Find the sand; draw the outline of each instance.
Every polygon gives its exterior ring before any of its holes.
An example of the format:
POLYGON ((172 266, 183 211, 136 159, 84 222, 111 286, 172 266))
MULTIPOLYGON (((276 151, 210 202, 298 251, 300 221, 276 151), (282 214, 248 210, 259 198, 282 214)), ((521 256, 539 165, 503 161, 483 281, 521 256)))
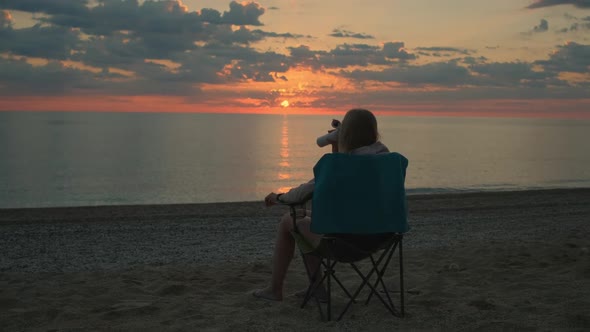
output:
MULTIPOLYGON (((286 211, 284 207, 263 208, 261 202, 204 204, 0 210, 0 331, 118 330, 179 331, 238 330, 242 331, 307 330, 349 331, 434 330, 507 330, 590 331, 590 189, 411 196, 409 200, 411 230, 404 239, 406 295, 406 318, 392 317, 377 300, 367 306, 355 305, 341 322, 321 322, 316 307, 299 308, 299 299, 291 294, 305 287, 306 280, 301 259, 295 258, 286 281, 285 299, 281 304, 252 298, 251 290, 265 286, 270 277, 270 261, 277 221, 286 211)), ((338 292, 334 305, 337 310, 345 302, 338 292)), ((352 273, 342 266, 339 270, 348 282, 352 273)), ((387 284, 397 285, 392 272, 387 284)))

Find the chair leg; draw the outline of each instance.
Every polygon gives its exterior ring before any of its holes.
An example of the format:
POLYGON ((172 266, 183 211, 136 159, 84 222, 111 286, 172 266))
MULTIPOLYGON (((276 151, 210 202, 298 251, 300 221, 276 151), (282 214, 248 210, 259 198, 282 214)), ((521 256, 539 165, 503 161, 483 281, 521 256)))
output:
MULTIPOLYGON (((370 278, 375 271, 373 267, 366 277, 360 273, 356 267, 353 263, 349 264, 360 274, 361 278, 363 281, 361 284, 357 289, 350 300, 342 311, 337 320, 339 321, 343 316, 355 300, 360 293, 361 291, 368 282, 368 278, 370 278)), ((380 263, 385 255, 385 253, 383 253, 379 259, 378 264, 380 263)))
POLYGON ((401 298, 400 296, 401 304, 401 317, 404 317, 405 313, 404 308, 404 281, 403 276, 404 278, 403 263, 403 257, 402 240, 404 239, 400 239, 399 242, 399 256, 400 276, 400 292, 401 298))
MULTIPOLYGON (((309 268, 305 262, 305 258, 304 253, 300 251, 304 266, 310 283, 307 289, 305 294, 304 299, 300 307, 300 308, 304 308, 307 303, 311 297, 317 286, 314 281, 317 280, 318 274, 320 270, 321 265, 315 272, 313 276, 309 268)), ((322 322, 324 319, 324 315, 323 311, 322 306, 318 298, 316 296, 315 301, 319 311, 322 322)), ((323 280, 318 283, 321 284, 323 280)))
POLYGON ((327 310, 327 320, 331 322, 331 279, 333 272, 333 266, 332 266, 330 258, 328 256, 327 261, 328 268, 326 269, 327 279, 327 291, 328 295, 327 310))
MULTIPOLYGON (((378 274, 380 278, 382 278, 395 251, 397 246, 397 242, 391 245, 384 253, 389 253, 388 257, 382 269, 378 269, 378 274)), ((371 292, 367 298, 365 305, 369 304, 371 297, 372 299, 373 292, 371 292)), ((371 258, 373 265, 377 268, 379 264, 376 266, 373 258, 371 255, 371 258)), ((379 279, 377 279, 374 284, 373 287, 377 287, 377 285, 379 281, 379 279)), ((383 287, 385 287, 383 283, 383 287)))
MULTIPOLYGON (((377 297, 382 303, 390 312, 392 315, 397 316, 395 310, 383 299, 379 293, 371 284, 368 279, 369 279, 372 273, 371 273, 367 276, 364 276, 360 270, 354 264, 350 264, 357 273, 362 280, 363 278, 365 284, 370 288, 371 288, 372 293, 373 291, 377 297)), ((371 272, 375 272, 374 268, 371 272)))
POLYGON ((353 303, 356 303, 356 300, 352 299, 352 295, 350 293, 344 286, 336 276, 334 273, 333 276, 334 281, 336 281, 343 291, 348 297, 348 298, 352 300, 353 303))
MULTIPOLYGON (((379 269, 377 275, 377 281, 376 279, 375 284, 372 289, 376 289, 377 285, 380 283, 382 288, 385 293, 387 299, 392 309, 395 311, 395 307, 392 300, 388 290, 383 280, 383 276, 390 261, 393 253, 393 251, 391 251, 385 263, 383 268, 379 271, 379 269)), ((371 261, 376 269, 378 269, 378 267, 375 263, 375 262, 372 256, 370 256, 371 261)), ((368 301, 367 299, 367 303, 368 305, 368 301)), ((373 294, 373 292, 370 293, 373 294)))
MULTIPOLYGON (((405 316, 405 300, 404 281, 403 276, 404 278, 403 263, 403 255, 402 238, 393 245, 398 247, 399 260, 400 286, 400 302, 401 311, 399 314, 400 318, 405 316)), ((396 248, 394 247, 390 254, 387 261, 385 265, 381 270, 381 274, 382 276, 386 268, 390 261, 389 261, 392 255, 396 248)), ((394 308, 393 303, 389 295, 389 293, 382 280, 381 280, 383 288, 393 308, 394 308)), ((366 305, 369 302, 373 293, 371 292, 368 297, 365 303, 366 305)), ((373 287, 378 286, 376 281, 373 287)))
MULTIPOLYGON (((365 286, 370 287, 370 293, 366 301, 367 305, 374 293, 393 316, 404 317, 405 314, 403 268, 403 255, 402 240, 395 242, 380 255, 376 262, 373 256, 369 256, 372 264, 372 268, 367 275, 363 274, 360 270, 353 262, 349 264, 363 281, 352 296, 340 281, 335 274, 334 266, 339 262, 332 261, 329 257, 320 261, 320 266, 312 276, 309 266, 304 264, 310 283, 306 291, 305 297, 301 307, 302 309, 311 298, 320 285, 326 280, 327 285, 327 294, 328 298, 326 311, 327 321, 331 321, 332 317, 332 288, 331 290, 332 278, 338 284, 348 297, 349 301, 341 312, 336 320, 340 321, 352 304, 356 303, 356 299, 365 286), (401 313, 397 311, 386 286, 383 277, 396 249, 399 249, 401 313), (377 289, 379 283, 386 295, 387 301, 382 297, 377 289), (324 268, 324 274, 318 283, 317 280, 322 267, 324 268), (370 280, 374 272, 377 278, 374 283, 370 280)), ((322 305, 317 297, 314 297, 320 313, 321 319, 324 320, 324 314, 322 305)), ((305 259, 305 255, 301 252, 302 259, 305 259)))
MULTIPOLYGON (((331 275, 331 279, 337 283, 345 294, 347 295, 349 299, 353 297, 350 293, 338 278, 335 273, 335 269, 334 268, 338 262, 334 260, 331 264, 331 266, 330 270, 332 274, 331 275)), ((323 281, 327 279, 327 274, 325 274, 321 281, 317 283, 318 287, 323 281)), ((325 268, 327 268, 327 264, 323 263, 322 263, 325 268)), ((357 301, 353 301, 354 304, 357 301)))
MULTIPOLYGON (((352 299, 351 302, 356 303, 350 294, 335 274, 334 268, 338 262, 326 258, 326 262, 321 261, 322 266, 325 268, 324 275, 319 282, 315 281, 320 270, 318 269, 315 274, 315 275, 309 278, 310 284, 307 289, 305 297, 300 307, 304 308, 305 306, 313 296, 314 293, 322 283, 326 280, 328 297, 328 302, 326 303, 327 319, 329 322, 331 319, 331 283, 332 279, 337 282, 344 292, 352 299)), ((325 320, 323 312, 321 303, 317 297, 314 298, 318 306, 320 312, 321 320, 325 320)), ((309 272, 308 275, 312 275, 309 272)))
POLYGON ((378 293, 375 288, 370 284, 369 280, 374 273, 380 271, 375 267, 380 265, 387 254, 390 253, 389 258, 390 259, 392 255, 392 251, 385 250, 380 256, 376 263, 373 264, 373 267, 366 276, 352 263, 350 264, 352 268, 356 271, 363 281, 357 289, 353 295, 351 299, 347 304, 339 316, 337 320, 340 320, 360 293, 366 284, 371 288, 371 295, 374 293, 380 300, 384 305, 394 316, 398 316, 395 311, 394 307, 391 307, 378 293))
MULTIPOLYGON (((319 272, 319 268, 314 275, 313 277, 309 277, 309 281, 310 283, 307 289, 306 294, 306 295, 302 304, 301 303, 301 308, 305 308, 304 307, 307 303, 309 299, 311 299, 312 295, 321 284, 326 280, 328 275, 325 273, 323 277, 318 281, 320 282, 316 281, 317 275, 319 272)), ((322 263, 321 263, 324 268, 328 269, 328 265, 322 261, 322 263)), ((336 262, 335 262, 331 265, 335 265, 336 262)))

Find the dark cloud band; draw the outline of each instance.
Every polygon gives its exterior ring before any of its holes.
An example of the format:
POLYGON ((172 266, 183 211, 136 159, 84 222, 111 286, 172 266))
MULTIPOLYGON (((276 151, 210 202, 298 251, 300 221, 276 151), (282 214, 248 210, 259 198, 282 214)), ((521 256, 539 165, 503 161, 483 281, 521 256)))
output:
POLYGON ((536 0, 526 8, 532 9, 546 7, 561 5, 574 5, 575 7, 582 8, 590 8, 590 0, 536 0))
POLYGON ((332 37, 343 38, 364 39, 374 39, 375 37, 371 35, 362 33, 356 33, 351 31, 340 29, 334 29, 332 33, 328 35, 332 37))

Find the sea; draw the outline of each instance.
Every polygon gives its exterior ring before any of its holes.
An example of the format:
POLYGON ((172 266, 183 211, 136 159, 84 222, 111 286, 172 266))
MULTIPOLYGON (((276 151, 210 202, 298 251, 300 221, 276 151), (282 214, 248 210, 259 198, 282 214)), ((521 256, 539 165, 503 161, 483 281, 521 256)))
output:
MULTIPOLYGON (((244 114, 72 112, 0 112, 0 208, 17 208, 148 204, 203 203, 242 201, 261 201, 269 192, 283 192, 311 179, 313 166, 322 155, 331 151, 329 147, 319 148, 315 139, 329 131, 332 119, 340 116, 278 114, 274 115, 244 114)), ((381 140, 393 151, 399 152, 409 159, 406 184, 408 194, 499 191, 533 189, 590 187, 590 120, 440 117, 406 117, 377 115, 381 140)))

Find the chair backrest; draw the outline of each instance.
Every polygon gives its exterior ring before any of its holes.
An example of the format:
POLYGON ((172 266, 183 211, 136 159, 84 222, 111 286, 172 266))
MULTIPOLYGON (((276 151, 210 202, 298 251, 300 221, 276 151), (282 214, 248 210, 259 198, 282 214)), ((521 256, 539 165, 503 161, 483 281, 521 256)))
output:
POLYGON ((312 219, 311 228, 312 232, 320 234, 335 234, 344 233, 353 234, 402 233, 409 230, 407 219, 407 208, 405 190, 405 179, 408 160, 399 153, 390 153, 374 155, 354 155, 339 153, 325 154, 317 163, 314 168, 315 183, 312 204, 312 219))

